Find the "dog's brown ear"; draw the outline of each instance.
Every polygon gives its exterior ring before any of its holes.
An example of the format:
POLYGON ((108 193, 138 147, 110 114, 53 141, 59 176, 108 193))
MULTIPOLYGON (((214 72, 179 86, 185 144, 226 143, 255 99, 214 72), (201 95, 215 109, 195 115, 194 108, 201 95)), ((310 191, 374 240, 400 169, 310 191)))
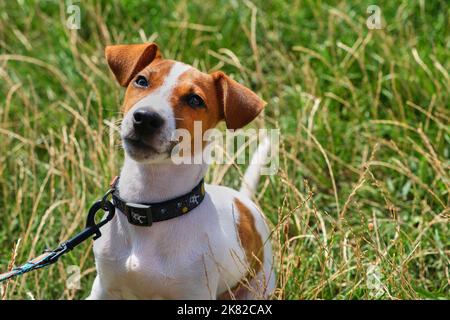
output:
POLYGON ((161 55, 157 45, 154 43, 146 43, 144 44, 118 45, 107 46, 105 49, 105 55, 109 66, 120 85, 126 87, 136 74, 152 62, 153 60, 161 58, 161 55))
POLYGON ((223 111, 224 119, 228 129, 236 129, 241 128, 252 121, 262 110, 267 103, 259 97, 254 92, 230 78, 222 72, 219 71, 212 74, 215 84, 219 106, 223 111))

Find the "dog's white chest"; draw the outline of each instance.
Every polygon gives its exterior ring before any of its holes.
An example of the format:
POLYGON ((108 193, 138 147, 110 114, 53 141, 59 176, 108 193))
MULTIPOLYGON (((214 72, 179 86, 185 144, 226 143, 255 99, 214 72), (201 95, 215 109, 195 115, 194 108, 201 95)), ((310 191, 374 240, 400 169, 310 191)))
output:
MULTIPOLYGON (((248 270, 245 262, 246 256, 238 236, 236 223, 239 219, 231 204, 238 195, 236 191, 223 187, 206 185, 206 197, 200 206, 185 215, 165 221, 155 223, 150 227, 140 227, 129 224, 122 213, 118 212, 112 221, 102 228, 102 237, 95 241, 94 250, 98 273, 90 298, 101 299, 210 299, 232 287, 247 274, 248 270)), ((264 225, 262 219, 258 225, 264 225)), ((267 252, 265 257, 272 257, 267 252)))
POLYGON ((102 229, 103 236, 94 242, 94 251, 98 270, 102 270, 100 277, 101 285, 111 297, 123 299, 144 299, 175 298, 187 288, 206 285, 200 282, 205 278, 205 261, 211 258, 211 248, 217 248, 217 233, 212 226, 218 226, 217 222, 210 221, 214 216, 210 210, 204 210, 208 206, 207 199, 201 210, 197 210, 184 217, 156 223, 149 227, 137 227, 129 224, 119 211, 111 222, 102 229), (198 220, 204 222, 199 224, 198 220), (131 233, 129 228, 133 229, 131 233))
MULTIPOLYGON (((151 245, 147 244, 140 248, 136 248, 130 247, 125 250, 115 251, 112 256, 105 252, 101 243, 96 243, 94 250, 97 258, 97 267, 103 271, 102 280, 106 290, 114 297, 125 299, 153 299, 170 295, 166 288, 171 288, 172 282, 176 279, 183 279, 183 274, 181 268, 177 268, 179 261, 177 256, 167 257, 160 256, 151 245)), ((118 243, 113 241, 113 245, 118 243)))

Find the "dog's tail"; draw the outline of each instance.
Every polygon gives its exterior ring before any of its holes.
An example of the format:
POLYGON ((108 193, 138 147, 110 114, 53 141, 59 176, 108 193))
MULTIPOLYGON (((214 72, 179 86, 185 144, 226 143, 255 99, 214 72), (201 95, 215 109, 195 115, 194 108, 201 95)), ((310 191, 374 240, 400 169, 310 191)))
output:
POLYGON ((265 163, 267 159, 271 146, 269 138, 266 135, 259 144, 254 154, 251 159, 250 164, 246 171, 244 175, 242 184, 239 192, 250 198, 256 191, 260 177, 261 169, 265 163))

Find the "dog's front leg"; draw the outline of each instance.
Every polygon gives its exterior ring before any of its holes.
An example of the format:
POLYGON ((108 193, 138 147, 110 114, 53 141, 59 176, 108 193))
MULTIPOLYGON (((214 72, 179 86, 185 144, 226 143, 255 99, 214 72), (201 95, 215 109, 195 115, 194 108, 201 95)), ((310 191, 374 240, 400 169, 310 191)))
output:
POLYGON ((211 281, 206 285, 202 285, 198 283, 194 285, 192 283, 180 290, 171 294, 170 299, 181 300, 213 300, 217 299, 217 281, 211 281))
POLYGON ((180 282, 176 287, 176 289, 171 292, 170 299, 195 300, 213 300, 217 299, 217 295, 219 280, 219 275, 216 263, 209 259, 204 259, 201 263, 190 265, 191 271, 186 271, 190 277, 184 281, 180 282))
POLYGON ((88 300, 111 300, 116 299, 116 298, 110 295, 102 286, 100 282, 99 276, 97 275, 94 281, 91 291, 90 295, 85 299, 88 300))

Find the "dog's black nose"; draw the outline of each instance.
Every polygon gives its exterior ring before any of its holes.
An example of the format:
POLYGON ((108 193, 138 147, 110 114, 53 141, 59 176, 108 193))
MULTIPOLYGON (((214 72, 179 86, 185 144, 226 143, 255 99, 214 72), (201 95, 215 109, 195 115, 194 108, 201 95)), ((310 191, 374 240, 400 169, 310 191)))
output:
POLYGON ((164 119, 156 112, 141 108, 134 111, 133 116, 133 124, 135 129, 139 134, 148 135, 153 133, 164 124, 164 119))

